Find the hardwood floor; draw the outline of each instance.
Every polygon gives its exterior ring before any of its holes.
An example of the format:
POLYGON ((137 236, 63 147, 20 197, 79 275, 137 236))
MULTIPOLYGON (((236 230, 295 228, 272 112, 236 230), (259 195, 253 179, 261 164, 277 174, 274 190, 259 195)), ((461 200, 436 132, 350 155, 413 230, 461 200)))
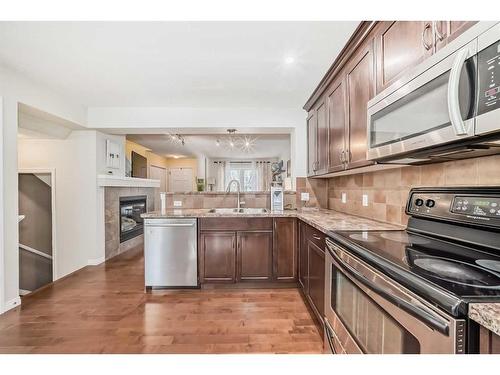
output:
POLYGON ((99 266, 86 268, 24 299, 21 306, 0 316, 0 353, 322 353, 322 340, 312 318, 297 289, 246 289, 230 290, 226 289, 143 292, 143 262, 142 249, 136 249, 115 258, 99 266))

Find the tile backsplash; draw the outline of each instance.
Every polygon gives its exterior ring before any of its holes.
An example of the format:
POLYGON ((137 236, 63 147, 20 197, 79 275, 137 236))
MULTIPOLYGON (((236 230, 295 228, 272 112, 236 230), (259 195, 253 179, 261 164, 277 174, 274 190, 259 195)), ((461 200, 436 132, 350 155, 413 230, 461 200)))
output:
POLYGON ((404 212, 409 190, 414 187, 463 186, 483 186, 500 185, 500 155, 486 157, 419 166, 412 166, 332 178, 328 179, 328 208, 390 223, 406 225, 408 218, 404 212), (362 198, 365 193, 368 197, 368 206, 362 206, 362 198), (344 192, 347 196, 347 202, 342 204, 340 195, 344 192))
MULTIPOLYGON (((233 208, 237 206, 237 194, 232 192, 231 193, 217 192, 187 192, 185 193, 167 193, 167 201, 166 199, 167 208, 203 209, 218 208, 233 208), (182 202, 182 207, 174 207, 174 201, 178 201, 182 202)), ((246 202, 241 206, 251 208, 270 208, 270 192, 247 192, 239 194, 241 202, 246 202)), ((294 191, 286 191, 284 195, 284 206, 288 208, 295 208, 295 202, 296 200, 294 191)))

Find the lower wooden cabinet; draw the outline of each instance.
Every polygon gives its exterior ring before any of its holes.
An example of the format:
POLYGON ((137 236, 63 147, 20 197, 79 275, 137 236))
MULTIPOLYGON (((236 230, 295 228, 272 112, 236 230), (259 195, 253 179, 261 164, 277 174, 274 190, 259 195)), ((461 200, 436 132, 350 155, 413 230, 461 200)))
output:
POLYGON ((274 225, 273 262, 274 276, 275 280, 285 282, 297 282, 297 224, 295 218, 274 218, 274 225))
POLYGON ((500 354, 500 336, 482 326, 480 328, 480 333, 479 338, 480 342, 480 346, 479 350, 480 354, 500 354))
POLYGON ((324 315, 325 268, 325 235, 314 228, 303 222, 299 222, 299 280, 302 290, 318 321, 322 324, 324 315))
POLYGON ((210 219, 200 219, 199 250, 199 273, 200 283, 224 283, 269 281, 288 282, 296 282, 298 273, 297 266, 298 262, 297 247, 297 218, 240 218, 229 220, 217 220, 210 219))
POLYGON ((199 264, 200 282, 236 282, 236 232, 202 232, 200 235, 199 253, 200 259, 199 264))
POLYGON ((325 273, 325 250, 320 248, 312 241, 308 241, 308 282, 309 286, 308 291, 308 296, 311 303, 312 307, 320 321, 323 321, 324 313, 324 309, 325 273))
POLYGON ((299 221, 298 226, 298 236, 299 234, 298 243, 298 262, 299 260, 298 269, 298 280, 300 285, 304 291, 308 290, 308 264, 307 233, 307 229, 308 225, 301 221, 299 221))
POLYGON ((270 281, 272 278, 272 266, 273 236, 272 232, 237 232, 237 281, 270 281))

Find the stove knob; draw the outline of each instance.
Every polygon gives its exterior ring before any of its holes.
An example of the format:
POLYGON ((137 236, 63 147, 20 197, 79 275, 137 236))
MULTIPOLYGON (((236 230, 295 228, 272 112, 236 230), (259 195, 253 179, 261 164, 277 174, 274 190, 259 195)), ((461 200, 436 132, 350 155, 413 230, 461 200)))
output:
POLYGON ((425 203, 427 207, 431 208, 435 206, 435 201, 431 199, 426 200, 426 203, 425 203))
POLYGON ((415 200, 415 205, 418 206, 422 206, 424 202, 422 199, 418 198, 415 200))

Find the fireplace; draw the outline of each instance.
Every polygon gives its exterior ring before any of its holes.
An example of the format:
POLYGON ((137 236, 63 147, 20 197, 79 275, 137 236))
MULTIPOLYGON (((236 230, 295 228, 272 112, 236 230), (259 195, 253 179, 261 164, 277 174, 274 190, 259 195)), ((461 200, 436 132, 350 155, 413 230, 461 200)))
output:
POLYGON ((143 220, 140 215, 147 212, 147 196, 132 196, 130 197, 120 197, 120 205, 119 209, 120 223, 120 243, 126 241, 142 234, 143 234, 143 220))

